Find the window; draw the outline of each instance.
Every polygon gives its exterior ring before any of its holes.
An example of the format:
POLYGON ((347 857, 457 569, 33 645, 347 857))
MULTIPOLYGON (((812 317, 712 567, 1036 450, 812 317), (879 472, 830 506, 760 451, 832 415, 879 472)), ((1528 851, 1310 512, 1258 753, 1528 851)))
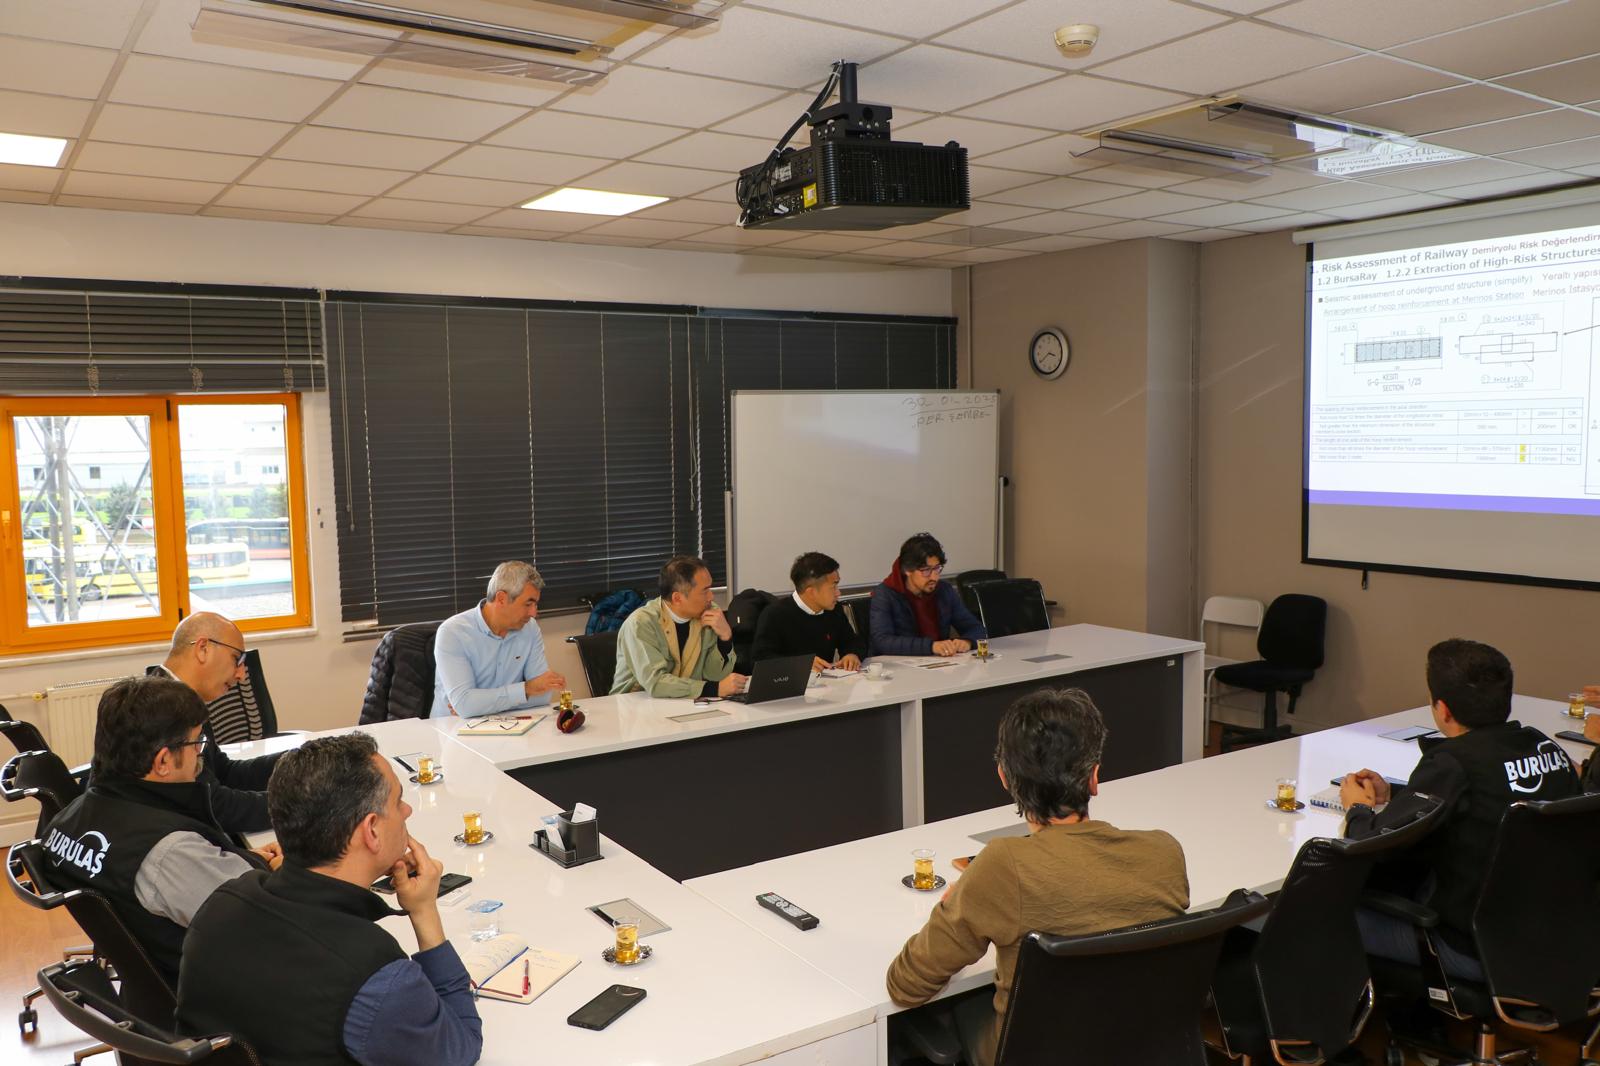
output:
POLYGON ((0 472, 0 654, 164 639, 182 616, 202 609, 223 612, 247 631, 308 624, 310 617, 298 397, 292 394, 227 396, 0 398, 0 444, 15 456, 0 472), (289 473, 272 478, 225 476, 229 468, 261 468, 264 460, 289 473))

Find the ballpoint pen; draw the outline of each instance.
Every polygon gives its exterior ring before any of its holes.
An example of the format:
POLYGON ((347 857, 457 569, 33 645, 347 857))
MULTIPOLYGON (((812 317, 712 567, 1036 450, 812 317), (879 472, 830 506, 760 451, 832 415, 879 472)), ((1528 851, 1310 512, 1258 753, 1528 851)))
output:
POLYGON ((524 966, 523 995, 526 996, 531 992, 530 965, 530 960, 524 957, 524 966))

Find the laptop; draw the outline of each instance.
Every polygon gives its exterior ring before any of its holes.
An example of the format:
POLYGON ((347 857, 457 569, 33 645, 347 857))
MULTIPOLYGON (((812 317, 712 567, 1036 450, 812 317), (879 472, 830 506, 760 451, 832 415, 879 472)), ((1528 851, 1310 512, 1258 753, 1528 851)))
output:
POLYGON ((729 701, 750 704, 759 703, 802 695, 806 690, 810 677, 813 658, 811 654, 762 660, 756 664, 745 692, 725 697, 729 701))

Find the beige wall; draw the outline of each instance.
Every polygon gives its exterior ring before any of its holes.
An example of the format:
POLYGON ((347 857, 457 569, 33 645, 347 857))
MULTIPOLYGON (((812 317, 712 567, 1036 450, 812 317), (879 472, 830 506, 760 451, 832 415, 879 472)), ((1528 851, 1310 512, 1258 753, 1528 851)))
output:
POLYGON ((970 279, 958 276, 954 284, 957 314, 970 316, 960 332, 971 387, 1001 390, 1001 467, 1011 480, 1006 499, 1006 570, 1041 580, 1048 596, 1061 602, 1062 620, 1186 634, 1191 600, 1190 436, 1191 314, 1196 255, 1187 246, 1159 241, 1131 241, 970 268, 970 279), (1027 364, 1030 338, 1046 325, 1062 328, 1072 345, 1072 364, 1061 378, 1043 382, 1027 364))
POLYGON ((1509 656, 1518 675, 1518 692, 1558 697, 1582 682, 1600 679, 1600 647, 1587 620, 1600 604, 1596 593, 1382 573, 1372 573, 1368 590, 1361 590, 1361 572, 1300 563, 1301 440, 1303 413, 1304 250, 1285 232, 1208 243, 1201 250, 1197 350, 1199 437, 1199 594, 1247 595, 1266 602, 1284 592, 1320 595, 1330 603, 1327 663, 1300 703, 1307 722, 1332 725, 1427 703, 1422 666, 1426 649, 1435 641, 1456 635, 1493 643, 1509 656))

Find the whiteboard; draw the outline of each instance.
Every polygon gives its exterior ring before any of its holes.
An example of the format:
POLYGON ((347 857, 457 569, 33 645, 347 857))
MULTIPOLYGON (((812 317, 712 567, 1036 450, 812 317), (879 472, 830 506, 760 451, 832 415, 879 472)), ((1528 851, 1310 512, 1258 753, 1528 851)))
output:
POLYGON ((903 540, 925 530, 941 540, 951 572, 997 567, 999 530, 998 395, 995 391, 871 391, 735 391, 732 395, 732 497, 729 540, 731 589, 754 587, 779 593, 792 589, 788 574, 795 557, 807 551, 821 551, 840 561, 843 586, 874 585, 888 574, 903 540))

